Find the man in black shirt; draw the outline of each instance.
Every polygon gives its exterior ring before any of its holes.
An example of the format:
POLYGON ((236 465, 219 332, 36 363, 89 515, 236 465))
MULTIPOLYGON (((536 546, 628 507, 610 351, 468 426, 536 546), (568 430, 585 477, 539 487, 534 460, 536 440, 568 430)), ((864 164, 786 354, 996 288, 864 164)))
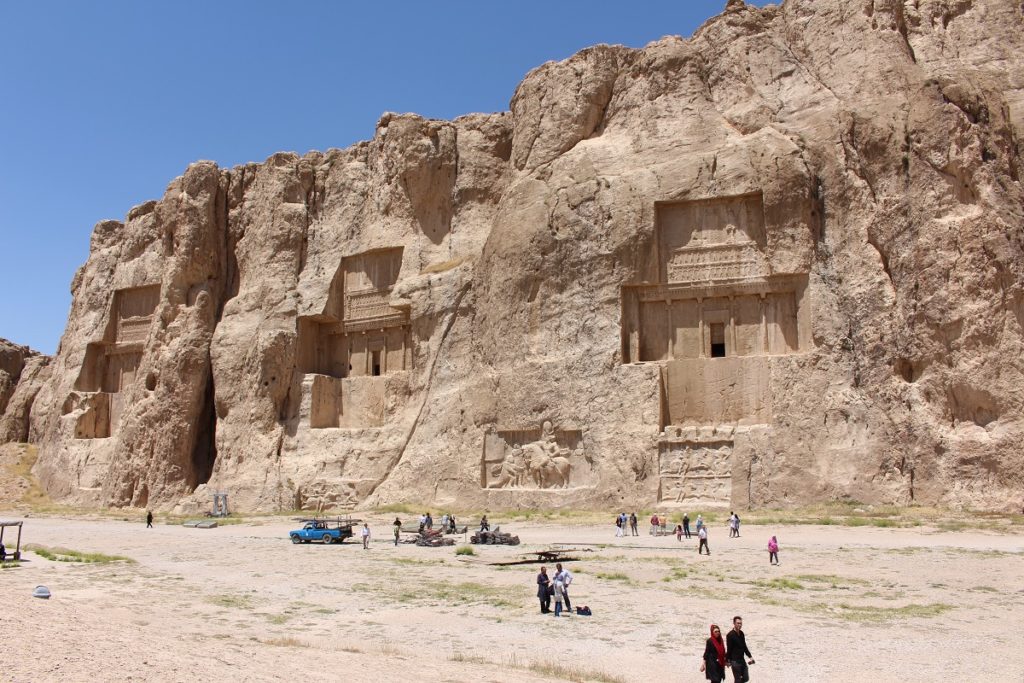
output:
POLYGON ((744 654, 748 659, 750 665, 755 663, 745 641, 745 636, 742 630, 742 619, 739 615, 733 618, 733 629, 726 636, 727 658, 732 670, 735 683, 746 683, 749 679, 748 662, 744 662, 744 654))

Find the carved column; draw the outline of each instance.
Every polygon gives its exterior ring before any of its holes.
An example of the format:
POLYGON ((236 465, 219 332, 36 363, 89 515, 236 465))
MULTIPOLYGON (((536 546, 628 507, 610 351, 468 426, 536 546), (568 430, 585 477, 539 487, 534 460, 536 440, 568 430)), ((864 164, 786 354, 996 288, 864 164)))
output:
POLYGON ((760 295, 760 316, 762 353, 763 355, 767 355, 769 352, 769 348, 767 332, 766 309, 766 295, 763 291, 760 295))
POLYGON ((730 317, 729 324, 730 332, 729 334, 731 351, 728 355, 733 356, 738 355, 736 324, 735 301, 735 297, 731 294, 728 301, 730 301, 729 310, 730 317))
POLYGON ((698 296, 698 309, 699 349, 699 358, 706 358, 705 345, 705 326, 704 319, 703 298, 698 296))
POLYGON ((383 329, 381 330, 383 337, 383 346, 381 364, 381 375, 387 375, 388 349, 388 329, 383 329))
POLYGON ((673 323, 672 310, 672 304, 671 299, 666 299, 665 302, 667 312, 668 332, 668 356, 667 360, 674 360, 675 356, 674 349, 675 328, 673 323))

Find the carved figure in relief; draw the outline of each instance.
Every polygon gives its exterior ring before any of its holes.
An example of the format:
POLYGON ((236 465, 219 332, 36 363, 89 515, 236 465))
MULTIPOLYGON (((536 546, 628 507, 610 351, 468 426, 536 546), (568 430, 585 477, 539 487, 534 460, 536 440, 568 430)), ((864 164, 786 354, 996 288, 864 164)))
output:
POLYGON ((582 445, 579 431, 557 431, 551 421, 544 421, 539 430, 517 430, 493 433, 486 437, 483 462, 484 487, 489 489, 504 488, 568 488, 574 466, 584 467, 592 462, 582 445))
POLYGON ((493 480, 487 488, 520 487, 525 483, 529 475, 529 469, 527 458, 522 449, 517 447, 500 463, 493 465, 489 473, 493 480))

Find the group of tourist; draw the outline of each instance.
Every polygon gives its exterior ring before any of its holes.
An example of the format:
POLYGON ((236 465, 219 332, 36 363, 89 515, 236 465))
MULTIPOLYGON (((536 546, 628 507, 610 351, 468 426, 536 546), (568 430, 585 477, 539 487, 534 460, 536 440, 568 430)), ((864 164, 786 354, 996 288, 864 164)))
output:
POLYGON ((559 563, 557 563, 555 573, 553 577, 548 576, 546 567, 541 567, 536 579, 537 587, 537 596, 540 602, 541 614, 551 613, 551 602, 554 601, 554 616, 558 617, 562 615, 564 601, 566 613, 571 614, 572 609, 569 591, 573 578, 572 574, 559 563))
MULTIPOLYGON (((705 554, 710 555, 709 538, 709 529, 701 514, 697 515, 692 534, 691 530, 691 519, 688 513, 683 513, 681 523, 676 524, 674 531, 677 541, 681 542, 683 538, 690 539, 695 534, 698 539, 698 554, 705 554)), ((616 537, 622 537, 627 535, 626 530, 630 530, 629 536, 638 536, 637 525, 637 516, 635 512, 627 516, 625 512, 621 512, 615 517, 616 537)), ((668 517, 654 513, 650 520, 650 535, 659 535, 667 527, 668 517)), ((732 510, 728 519, 729 538, 740 538, 740 517, 732 510)), ((768 544, 769 560, 771 565, 778 565, 778 542, 776 537, 772 536, 768 544)))
MULTIPOLYGON (((442 532, 455 533, 456 525, 456 519, 454 515, 450 513, 446 513, 442 516, 441 523, 441 527, 442 532)), ((428 511, 420 515, 419 524, 419 532, 429 531, 433 530, 434 522, 432 514, 428 511)))
POLYGON ((623 537, 627 535, 627 527, 631 532, 631 536, 638 536, 638 519, 635 512, 627 516, 625 512, 621 512, 615 519, 616 533, 616 537, 623 537))
POLYGON ((741 616, 734 616, 733 621, 733 628, 723 640, 720 628, 715 624, 710 625, 710 636, 707 640, 700 669, 705 675, 706 679, 715 683, 722 683, 725 679, 727 667, 731 669, 736 683, 745 683, 750 680, 748 666, 756 663, 747 646, 742 628, 743 622, 741 616))

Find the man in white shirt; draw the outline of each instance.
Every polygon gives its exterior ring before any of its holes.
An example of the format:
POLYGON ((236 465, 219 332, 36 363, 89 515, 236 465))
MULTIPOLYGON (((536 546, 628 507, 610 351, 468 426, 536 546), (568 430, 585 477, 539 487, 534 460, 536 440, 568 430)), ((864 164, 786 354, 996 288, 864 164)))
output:
POLYGON ((364 525, 361 531, 362 541, 364 549, 368 549, 370 540, 370 531, 368 527, 368 523, 364 523, 364 525))
POLYGON ((563 568, 561 563, 557 563, 556 566, 555 580, 561 582, 563 589, 564 600, 567 613, 571 613, 571 603, 569 593, 569 588, 572 582, 573 577, 569 571, 563 568))

